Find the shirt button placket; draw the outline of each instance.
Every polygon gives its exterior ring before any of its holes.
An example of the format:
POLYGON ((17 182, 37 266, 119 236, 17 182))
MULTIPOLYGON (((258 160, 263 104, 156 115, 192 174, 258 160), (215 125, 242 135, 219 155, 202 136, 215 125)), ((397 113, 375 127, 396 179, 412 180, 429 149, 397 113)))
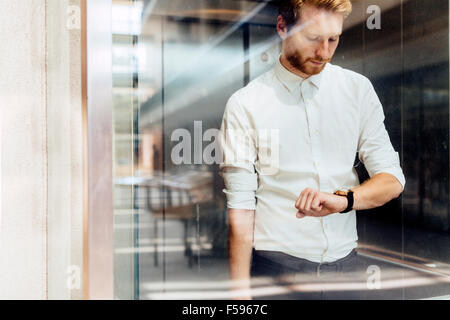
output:
POLYGON ((320 184, 321 175, 320 172, 320 133, 318 127, 318 116, 317 111, 311 103, 308 104, 309 109, 308 109, 310 116, 309 122, 310 124, 312 135, 311 140, 312 138, 312 149, 314 165, 319 178, 319 186, 320 184))
POLYGON ((301 89, 304 103, 307 111, 308 123, 311 141, 311 146, 313 161, 314 166, 317 173, 318 179, 319 190, 324 190, 326 187, 326 181, 321 171, 321 165, 320 161, 321 157, 320 150, 320 138, 319 121, 320 123, 319 114, 319 110, 311 103, 310 99, 311 99, 310 95, 312 92, 312 88, 307 86, 308 84, 306 80, 302 84, 301 89))

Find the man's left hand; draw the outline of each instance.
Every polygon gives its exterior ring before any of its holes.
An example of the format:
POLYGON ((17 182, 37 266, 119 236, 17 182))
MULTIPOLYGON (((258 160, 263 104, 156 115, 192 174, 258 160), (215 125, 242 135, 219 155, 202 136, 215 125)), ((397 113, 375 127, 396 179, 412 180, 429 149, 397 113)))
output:
POLYGON ((326 216, 330 214, 339 212, 344 210, 347 206, 347 198, 345 197, 323 192, 318 191, 311 188, 305 188, 301 193, 294 206, 298 209, 297 218, 302 218, 306 216, 319 217, 326 216))

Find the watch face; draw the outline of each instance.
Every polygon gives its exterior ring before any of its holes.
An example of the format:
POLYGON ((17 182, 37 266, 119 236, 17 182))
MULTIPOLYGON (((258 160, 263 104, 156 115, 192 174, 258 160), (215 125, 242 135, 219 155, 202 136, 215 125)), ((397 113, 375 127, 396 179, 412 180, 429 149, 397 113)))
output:
POLYGON ((341 190, 337 190, 335 193, 336 195, 343 196, 347 196, 348 192, 346 191, 341 190))

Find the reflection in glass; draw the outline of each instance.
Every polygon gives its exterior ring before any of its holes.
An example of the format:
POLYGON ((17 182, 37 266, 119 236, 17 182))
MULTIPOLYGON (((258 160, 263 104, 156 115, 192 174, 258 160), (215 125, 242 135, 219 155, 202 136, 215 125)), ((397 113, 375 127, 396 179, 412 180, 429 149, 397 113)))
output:
MULTIPOLYGON (((213 141, 204 136, 208 130, 219 128, 227 99, 236 91, 272 67, 280 51, 280 41, 275 28, 277 9, 268 1, 155 1, 113 1, 114 142, 115 208, 115 292, 118 299, 228 299, 227 219, 223 188, 217 164, 207 164, 203 152, 213 141), (183 163, 175 163, 174 154, 184 159, 183 163)), ((369 29, 366 24, 366 2, 355 1, 352 15, 346 22, 340 44, 333 63, 365 75, 372 81, 384 108, 387 128, 394 147, 399 152, 407 182, 403 196, 381 207, 367 212, 358 212, 359 252, 382 269, 382 290, 368 290, 364 281, 360 284, 366 292, 364 298, 404 299, 433 297, 450 294, 448 283, 450 258, 449 211, 449 194, 448 1, 389 1, 375 0, 370 3, 381 8, 381 29, 369 29)), ((305 290, 300 288, 278 286, 270 279, 259 279, 261 290, 283 293, 287 290, 305 290)), ((368 176, 362 163, 355 164, 362 183, 368 176)))

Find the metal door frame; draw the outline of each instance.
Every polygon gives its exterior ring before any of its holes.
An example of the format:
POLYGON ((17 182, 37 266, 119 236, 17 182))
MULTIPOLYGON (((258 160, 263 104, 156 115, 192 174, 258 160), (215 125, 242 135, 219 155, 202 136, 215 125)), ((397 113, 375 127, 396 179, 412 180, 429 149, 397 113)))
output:
POLYGON ((111 14, 112 0, 81 0, 82 76, 83 116, 83 203, 83 270, 82 274, 83 284, 83 299, 114 299, 113 269, 113 200, 112 157, 112 46, 111 14))

